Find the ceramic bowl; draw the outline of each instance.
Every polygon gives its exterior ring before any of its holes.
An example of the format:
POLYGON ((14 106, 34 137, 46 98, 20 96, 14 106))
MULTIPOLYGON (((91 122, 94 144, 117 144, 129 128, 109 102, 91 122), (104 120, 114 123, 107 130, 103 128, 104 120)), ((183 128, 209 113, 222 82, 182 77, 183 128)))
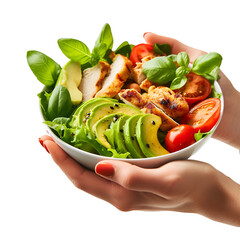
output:
MULTIPOLYGON (((145 168, 151 168, 158 167, 163 164, 172 161, 177 160, 188 159, 193 154, 199 150, 208 140, 214 132, 219 124, 221 120, 223 114, 224 104, 223 95, 221 98, 221 112, 220 117, 217 123, 212 130, 212 133, 204 138, 193 144, 188 147, 176 152, 161 156, 153 157, 149 158, 133 159, 124 159, 102 156, 90 153, 84 151, 74 147, 66 143, 56 136, 51 129, 47 127, 48 132, 56 143, 70 156, 82 165, 88 168, 94 170, 95 166, 99 161, 108 159, 128 162, 145 168)), ((215 88, 217 92, 222 93, 219 83, 215 82, 215 88)))

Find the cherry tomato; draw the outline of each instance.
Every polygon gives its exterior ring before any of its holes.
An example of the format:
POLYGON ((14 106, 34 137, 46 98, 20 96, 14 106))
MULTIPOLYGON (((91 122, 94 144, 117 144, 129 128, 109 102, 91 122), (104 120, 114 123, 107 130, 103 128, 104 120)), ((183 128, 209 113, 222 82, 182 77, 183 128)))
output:
POLYGON ((188 79, 186 84, 181 88, 173 91, 177 93, 178 93, 183 97, 184 97, 190 106, 207 98, 208 96, 211 92, 211 85, 209 81, 205 78, 192 72, 190 72, 190 73, 186 75, 187 79, 188 79))
POLYGON ((146 57, 147 56, 154 55, 154 53, 153 46, 149 44, 139 44, 135 46, 134 46, 132 50, 130 55, 130 59, 135 67, 136 65, 137 62, 141 62, 142 58, 146 57))
POLYGON ((195 138, 194 137, 195 132, 194 128, 190 126, 185 124, 182 124, 175 127, 168 132, 165 139, 165 145, 166 149, 170 152, 175 152, 182 149, 187 147, 191 145, 196 142, 195 138))
POLYGON ((182 118, 181 123, 190 125, 194 128, 197 133, 200 129, 201 134, 202 133, 210 131, 212 128, 217 122, 220 116, 221 104, 221 103, 220 99, 216 98, 210 98, 201 102, 196 105, 191 109, 190 109, 189 113, 182 118))

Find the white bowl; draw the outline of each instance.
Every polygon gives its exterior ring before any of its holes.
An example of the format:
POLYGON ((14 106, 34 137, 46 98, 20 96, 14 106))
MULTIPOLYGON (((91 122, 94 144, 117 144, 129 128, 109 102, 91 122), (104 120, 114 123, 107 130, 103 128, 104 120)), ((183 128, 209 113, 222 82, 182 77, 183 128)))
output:
MULTIPOLYGON (((48 132, 56 143, 70 156, 82 165, 88 168, 94 170, 95 166, 99 161, 108 159, 125 161, 145 168, 151 168, 158 167, 163 164, 174 160, 178 160, 187 159, 204 145, 211 136, 216 129, 221 120, 223 114, 224 104, 223 95, 221 98, 221 112, 220 117, 217 123, 212 130, 212 133, 195 143, 179 151, 172 153, 166 155, 148 158, 134 159, 125 159, 102 156, 90 153, 84 151, 74 147, 66 143, 56 136, 48 126, 47 128, 48 132)), ((215 83, 215 88, 217 92, 222 93, 220 86, 216 81, 215 83)))

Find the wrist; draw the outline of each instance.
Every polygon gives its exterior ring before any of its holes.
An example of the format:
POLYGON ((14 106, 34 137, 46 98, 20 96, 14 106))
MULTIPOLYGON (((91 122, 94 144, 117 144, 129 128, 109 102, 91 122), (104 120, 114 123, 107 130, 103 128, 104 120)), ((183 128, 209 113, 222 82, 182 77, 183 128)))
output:
POLYGON ((196 210, 195 212, 205 216, 215 221, 216 221, 236 226, 240 226, 240 185, 235 182, 214 168, 212 168, 208 173, 206 177, 205 183, 196 200, 196 199, 193 200, 197 203, 196 206, 196 210))

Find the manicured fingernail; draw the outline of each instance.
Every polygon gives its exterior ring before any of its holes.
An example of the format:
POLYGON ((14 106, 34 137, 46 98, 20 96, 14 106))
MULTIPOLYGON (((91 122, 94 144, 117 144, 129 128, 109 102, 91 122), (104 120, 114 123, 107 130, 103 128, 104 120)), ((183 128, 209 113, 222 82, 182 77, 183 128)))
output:
POLYGON ((95 172, 100 175, 107 177, 109 177, 113 176, 114 172, 114 166, 113 168, 112 164, 108 163, 101 163, 97 164, 97 165, 95 169, 95 172))
POLYGON ((45 148, 48 153, 49 153, 49 151, 46 145, 43 143, 43 147, 45 148))
POLYGON ((39 140, 39 141, 42 146, 43 146, 43 141, 40 137, 39 140))

